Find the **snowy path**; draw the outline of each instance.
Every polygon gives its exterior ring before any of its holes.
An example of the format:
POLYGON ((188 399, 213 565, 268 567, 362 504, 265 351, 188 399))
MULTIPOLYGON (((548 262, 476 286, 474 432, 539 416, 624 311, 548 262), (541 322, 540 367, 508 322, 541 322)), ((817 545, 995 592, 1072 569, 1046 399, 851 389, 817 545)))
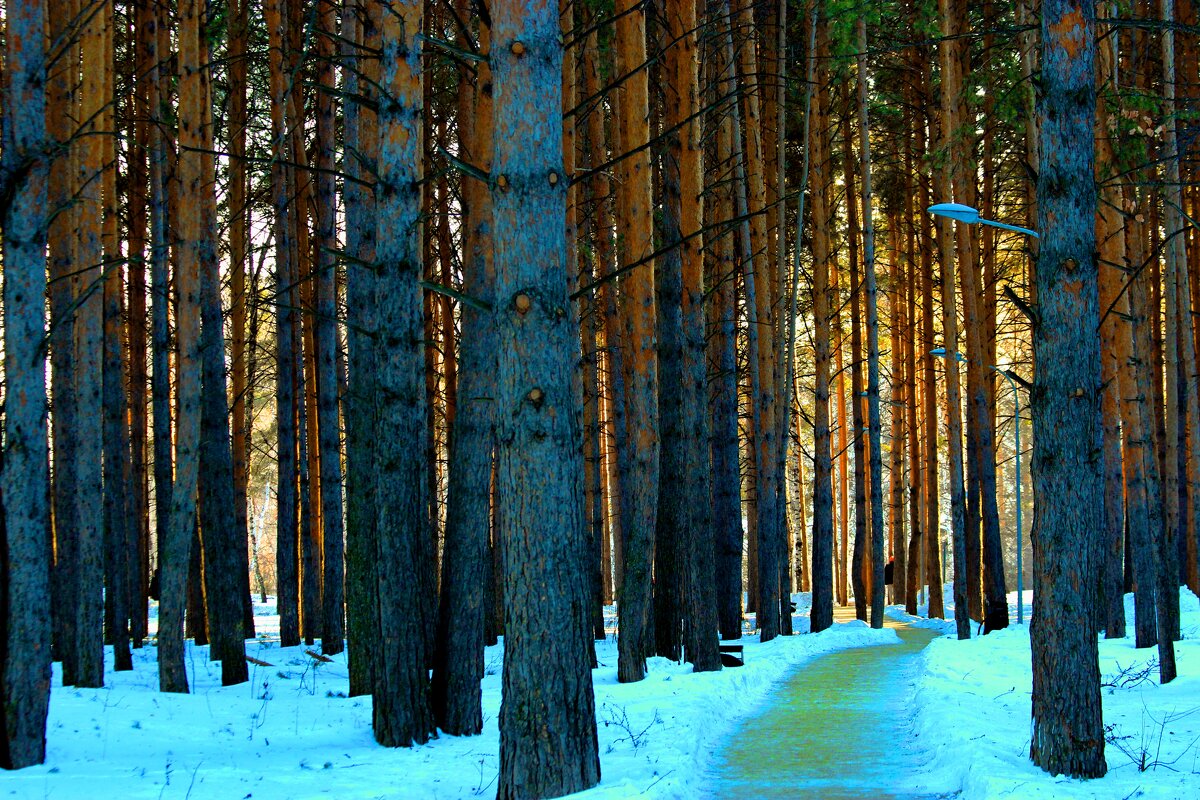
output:
MULTIPOLYGON (((819 798, 825 800, 860 798, 891 800, 955 796, 929 784, 921 768, 928 758, 914 741, 912 696, 921 663, 920 652, 938 633, 888 620, 887 626, 895 629, 902 642, 892 646, 852 648, 824 655, 799 670, 773 698, 768 708, 745 724, 716 759, 709 788, 713 798, 819 798)), ((838 620, 853 619, 852 609, 838 609, 838 620)))

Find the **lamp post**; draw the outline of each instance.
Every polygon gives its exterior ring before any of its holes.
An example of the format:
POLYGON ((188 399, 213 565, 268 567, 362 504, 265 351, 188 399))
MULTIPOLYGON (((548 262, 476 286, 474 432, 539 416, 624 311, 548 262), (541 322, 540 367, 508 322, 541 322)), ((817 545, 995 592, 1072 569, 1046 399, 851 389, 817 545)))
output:
MULTIPOLYGON (((1020 410, 1018 393, 1009 371, 989 364, 989 368, 1003 375, 1013 391, 1016 454, 1015 458, 1016 472, 1016 499, 1018 610, 1018 624, 1023 624, 1023 588, 1022 547, 1020 453, 1020 410)), ((953 203, 938 203, 930 206, 926 211, 938 216, 942 216, 970 224, 983 224, 1025 234, 1036 239, 1040 238, 1038 232, 1028 228, 982 218, 978 210, 965 204, 953 203)), ((931 354, 945 356, 944 347, 931 351, 931 354)), ((965 360, 960 353, 954 354, 958 360, 965 360)))
MULTIPOLYGON (((1021 497, 1021 479, 1020 412, 1019 397, 1016 386, 1009 371, 989 364, 988 368, 1000 374, 1005 378, 1013 392, 1014 407, 1015 452, 1016 524, 1017 561, 1018 625, 1023 624, 1023 535, 1021 497)), ((936 348, 928 352, 931 356, 947 357, 946 348, 936 348)), ((955 352, 955 361, 964 362, 968 361, 962 354, 955 352)))
POLYGON ((990 368, 1004 377, 1012 390, 1014 404, 1015 466, 1015 500, 1016 504, 1017 578, 1018 608, 1017 606, 1018 625, 1023 624, 1023 605, 1022 530, 1021 474, 1020 413, 1019 396, 1016 385, 1009 370, 999 368, 991 365, 990 368))

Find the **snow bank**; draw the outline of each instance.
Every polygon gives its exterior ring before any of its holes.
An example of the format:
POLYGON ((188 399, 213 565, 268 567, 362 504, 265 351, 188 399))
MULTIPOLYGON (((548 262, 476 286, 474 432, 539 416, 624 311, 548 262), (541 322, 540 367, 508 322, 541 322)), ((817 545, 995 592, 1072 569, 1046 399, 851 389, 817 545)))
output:
MULTIPOLYGON (((370 698, 347 698, 348 676, 344 653, 325 664, 306 654, 304 647, 283 649, 265 636, 248 644, 248 654, 273 666, 252 666, 250 684, 221 688, 219 665, 208 662, 208 648, 188 645, 187 663, 192 695, 167 695, 157 692, 156 651, 150 646, 134 653, 134 672, 113 673, 110 650, 103 689, 62 688, 59 667, 55 667, 48 728, 48 757, 44 765, 0 776, 0 799, 69 800, 111 798, 252 798, 256 800, 318 798, 448 798, 493 797, 496 790, 502 646, 487 648, 483 686, 484 730, 479 737, 442 737, 420 748, 390 750, 377 746, 372 738, 370 698)), ((578 796, 592 800, 637 797, 690 798, 698 792, 711 756, 740 719, 756 710, 776 685, 807 659, 837 649, 897 641, 891 630, 873 631, 859 622, 836 626, 822 634, 781 638, 765 645, 744 637, 746 667, 694 675, 689 667, 654 657, 647 680, 636 684, 617 684, 615 638, 597 644, 598 669, 594 671, 602 784, 578 796)), ((257 607, 261 632, 279 630, 273 608, 257 607)), ((807 617, 796 617, 796 630, 807 630, 807 617)))
POLYGON ((1102 779, 1087 781, 1051 776, 1033 765, 1028 757, 1031 734, 1031 658, 1028 625, 961 642, 951 638, 936 639, 924 652, 925 668, 917 694, 917 732, 934 755, 930 769, 949 773, 967 800, 998 798, 1164 798, 1176 799, 1200 797, 1200 607, 1190 590, 1181 591, 1182 641, 1175 643, 1179 678, 1165 686, 1158 685, 1157 648, 1134 649, 1132 595, 1125 597, 1130 638, 1100 641, 1103 711, 1106 728, 1108 774, 1102 779))

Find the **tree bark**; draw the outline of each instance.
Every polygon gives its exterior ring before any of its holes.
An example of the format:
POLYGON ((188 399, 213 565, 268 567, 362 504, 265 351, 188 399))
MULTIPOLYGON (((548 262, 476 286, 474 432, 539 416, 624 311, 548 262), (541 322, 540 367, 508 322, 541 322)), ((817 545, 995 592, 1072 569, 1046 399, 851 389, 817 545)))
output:
MULTIPOLYGON (((488 548, 491 517, 490 488, 495 438, 496 323, 492 312, 464 303, 458 373, 459 400, 451 439, 439 618, 434 655, 431 700, 437 726, 450 735, 472 735, 480 733, 483 723, 480 684, 484 674, 485 594, 478 589, 485 584, 490 563, 488 548)), ((462 188, 464 208, 464 293, 489 306, 494 306, 496 277, 492 257, 491 201, 486 184, 464 175, 462 188)), ((478 63, 473 78, 465 68, 459 77, 459 157, 486 172, 492 170, 492 72, 485 62, 478 63)), ((480 20, 478 51, 489 52, 490 32, 487 22, 480 20)), ((469 50, 477 47, 473 41, 460 34, 460 47, 469 50)))
POLYGON ((389 668, 374 670, 374 734, 384 746, 407 746, 424 743, 437 734, 429 704, 424 603, 419 590, 431 584, 420 575, 428 566, 429 519, 424 465, 425 411, 422 307, 420 218, 421 214, 423 73, 421 59, 424 4, 418 0, 389 0, 381 12, 382 59, 378 119, 379 131, 376 250, 378 274, 375 301, 379 316, 376 343, 379 415, 376 421, 377 563, 380 636, 378 663, 389 668))
MULTIPOLYGON (((586 554, 590 551, 582 524, 581 448, 570 375, 580 336, 568 307, 565 232, 567 181, 563 179, 561 112, 562 49, 556 3, 501 0, 492 5, 493 31, 492 63, 496 92, 492 199, 495 249, 498 363, 496 400, 499 444, 499 531, 504 547, 505 640, 504 697, 500 720, 501 744, 498 798, 537 798, 558 796, 590 788, 600 780, 590 663, 591 631, 586 554)), ((622 642, 622 659, 630 658, 629 642, 622 642)), ((633 581, 627 573, 626 597, 633 581)))
MULTIPOLYGON (((188 692, 188 684, 184 660, 183 619, 186 602, 186 586, 195 528, 196 491, 199 467, 202 399, 200 352, 201 314, 200 272, 204 246, 200 204, 194 202, 181 204, 178 225, 179 239, 176 274, 178 363, 176 465, 168 539, 164 547, 160 579, 159 681, 162 692, 188 692)), ((201 55, 201 6, 199 0, 185 0, 179 14, 179 46, 180 93, 178 173, 183 197, 198 198, 203 188, 201 157, 204 94, 201 55)))
MULTIPOLYGON (((655 351, 655 310, 654 270, 652 258, 623 277, 621 285, 625 370, 631 378, 625 388, 625 408, 628 478, 622 480, 621 504, 624 566, 621 591, 618 679, 622 682, 637 682, 646 676, 645 658, 653 651, 650 636, 651 581, 658 496, 658 454, 657 359, 655 351)), ((644 65, 646 60, 645 11, 630 0, 617 2, 616 42, 619 73, 629 73, 620 102, 619 152, 629 154, 619 163, 618 216, 624 243, 623 265, 642 262, 654 252, 650 158, 648 150, 648 77, 644 65)))
MULTIPOLYGON (((378 610, 375 565, 376 514, 374 460, 374 439, 377 415, 374 346, 376 328, 375 290, 375 200, 372 186, 363 184, 371 173, 378 146, 375 109, 363 102, 347 102, 344 107, 343 170, 351 179, 344 183, 347 266, 347 353, 349 385, 346 400, 346 612, 350 694, 355 697, 373 691, 374 642, 378 635, 378 610)), ((378 5, 355 2, 344 6, 341 34, 343 41, 343 91, 349 96, 374 97, 379 61, 363 57, 358 48, 378 48, 378 5)))
MULTIPOLYGON (((812 187, 811 191, 813 267, 813 306, 815 341, 814 471, 812 549, 812 606, 810 618, 812 632, 820 632, 833 624, 833 584, 832 561, 834 543, 831 446, 829 426, 830 369, 831 355, 830 326, 832 294, 829 279, 833 257, 827 237, 832 215, 827 203, 831 186, 829 161, 828 98, 825 92, 817 92, 812 134, 812 187)), ((829 52, 827 20, 821 13, 817 18, 816 84, 823 87, 828 79, 827 57, 829 52)))
POLYGON ((1033 487, 1039 500, 1033 531, 1035 596, 1041 598, 1031 626, 1033 682, 1031 759, 1048 772, 1076 777, 1100 777, 1106 772, 1097 643, 1089 617, 1089 591, 1098 556, 1094 533, 1102 524, 1103 483, 1101 470, 1100 377, 1097 271, 1095 261, 1095 215, 1093 122, 1095 111, 1095 19, 1093 3, 1080 0, 1043 0, 1042 37, 1042 92, 1038 104, 1041 152, 1038 182, 1039 229, 1044 233, 1036 271, 1039 323, 1034 326, 1035 377, 1031 400, 1034 423, 1033 487))
POLYGON ((4 173, 18 180, 3 212, 4 285, 3 289, 5 402, 4 416, 5 454, 0 461, 0 612, 0 696, 4 727, 0 740, 0 769, 17 769, 44 762, 51 667, 51 629, 46 610, 50 602, 48 472, 47 393, 44 349, 46 280, 47 206, 46 110, 45 15, 42 2, 9 6, 6 21, 3 163, 4 173))

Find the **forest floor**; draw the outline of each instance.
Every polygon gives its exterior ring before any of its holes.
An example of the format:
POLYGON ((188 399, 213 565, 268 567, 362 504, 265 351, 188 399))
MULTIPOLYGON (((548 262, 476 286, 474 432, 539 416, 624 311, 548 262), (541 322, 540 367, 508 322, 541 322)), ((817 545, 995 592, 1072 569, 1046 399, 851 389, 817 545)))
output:
MULTIPOLYGON (((110 654, 105 689, 63 688, 56 664, 50 708, 47 764, 0 776, 0 799, 205 798, 411 798, 425 800, 495 796, 502 647, 487 648, 483 686, 484 732, 478 737, 443 737, 419 748, 392 750, 377 747, 371 735, 369 698, 348 698, 345 654, 323 664, 299 648, 279 648, 273 603, 255 607, 260 638, 247 644, 248 654, 273 666, 252 666, 250 684, 221 688, 219 666, 207 660, 207 647, 188 646, 187 659, 192 695, 159 694, 154 647, 135 651, 133 672, 113 673, 110 654)), ((1141 676, 1156 656, 1155 650, 1135 651, 1131 639, 1100 643, 1105 710, 1109 734, 1107 778, 1086 783, 1050 777, 1028 763, 1030 662, 1028 626, 961 643, 941 635, 921 653, 924 668, 913 703, 913 725, 941 785, 961 785, 963 798, 1179 798, 1200 796, 1200 614, 1195 595, 1182 593, 1184 641, 1176 644, 1180 678, 1163 688, 1154 669, 1141 676)), ((739 723, 761 709, 788 676, 815 657, 849 648, 897 643, 897 633, 850 622, 815 636, 783 637, 765 645, 745 636, 746 667, 693 675, 689 666, 651 658, 648 679, 637 684, 617 684, 615 637, 596 645, 600 667, 594 672, 602 783, 577 797, 593 800, 638 797, 691 799, 702 792, 714 755, 737 733, 739 723)), ((807 632, 807 596, 798 596, 797 632, 807 632)), ((780 758, 787 744, 763 742, 763 758, 780 758)), ((947 623, 923 620, 917 624, 948 633, 947 623)))

